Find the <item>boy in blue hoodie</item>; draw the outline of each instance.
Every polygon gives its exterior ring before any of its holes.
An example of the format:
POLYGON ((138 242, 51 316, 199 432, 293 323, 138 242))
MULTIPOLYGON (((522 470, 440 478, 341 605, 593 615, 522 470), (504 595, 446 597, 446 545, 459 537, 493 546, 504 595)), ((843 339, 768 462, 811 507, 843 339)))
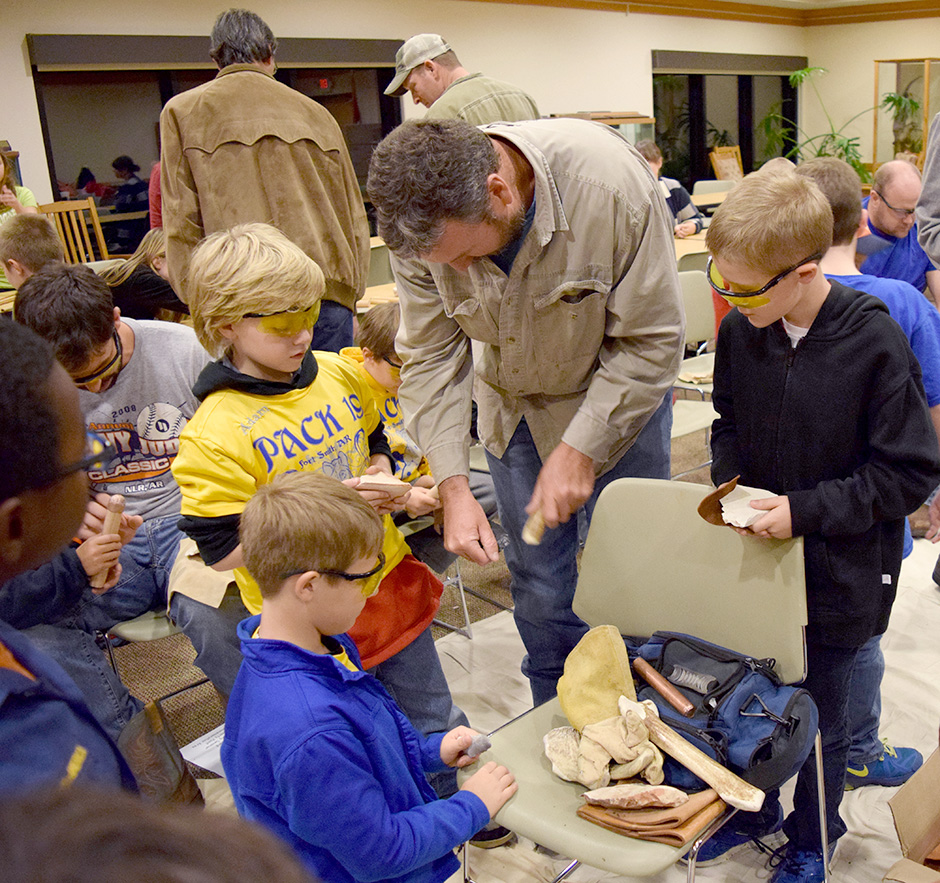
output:
POLYGON ((378 586, 383 564, 383 523, 358 492, 321 473, 296 472, 282 475, 260 488, 245 506, 240 523, 241 553, 264 598, 261 614, 247 619, 238 627, 244 658, 227 710, 223 762, 239 813, 270 828, 288 842, 323 883, 374 881, 429 883, 445 880, 460 867, 452 851, 484 826, 517 789, 507 769, 488 762, 449 799, 437 799, 424 774, 474 762, 466 753, 476 733, 465 726, 427 737, 418 734, 376 678, 363 671, 355 645, 346 634, 378 586))

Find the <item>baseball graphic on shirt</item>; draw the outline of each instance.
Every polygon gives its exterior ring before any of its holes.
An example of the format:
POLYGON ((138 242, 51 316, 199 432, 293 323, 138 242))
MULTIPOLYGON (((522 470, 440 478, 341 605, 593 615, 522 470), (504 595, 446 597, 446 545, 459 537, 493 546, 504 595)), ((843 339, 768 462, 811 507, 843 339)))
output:
POLYGON ((152 441, 164 440, 177 438, 185 426, 187 421, 181 410, 172 404, 161 402, 157 402, 149 405, 140 412, 137 419, 137 431, 140 438, 152 441))

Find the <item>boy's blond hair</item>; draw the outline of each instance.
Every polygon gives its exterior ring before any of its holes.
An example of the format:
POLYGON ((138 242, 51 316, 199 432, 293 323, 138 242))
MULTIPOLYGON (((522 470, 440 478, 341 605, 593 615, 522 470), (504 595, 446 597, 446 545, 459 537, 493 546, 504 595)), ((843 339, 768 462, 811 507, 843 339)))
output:
POLYGON ((374 357, 381 359, 387 357, 396 356, 395 341, 400 322, 400 308, 397 302, 390 301, 372 306, 359 320, 359 327, 356 336, 356 344, 361 348, 368 348, 374 357))
POLYGON ((831 246, 833 227, 832 212, 828 201, 814 181, 791 172, 782 171, 771 174, 751 173, 734 187, 717 210, 707 230, 706 245, 714 256, 773 276, 812 256, 822 256, 831 246))
POLYGON ((295 472, 280 475, 267 485, 261 486, 247 504, 240 518, 240 538, 246 567, 257 582, 264 599, 278 593, 288 573, 299 570, 345 570, 358 558, 378 554, 382 547, 384 536, 382 520, 357 492, 336 479, 315 472, 295 472))
POLYGON ((215 356, 223 355, 229 343, 221 334, 221 327, 240 320, 248 313, 266 314, 312 308, 320 301, 325 287, 324 275, 318 265, 282 233, 271 225, 252 222, 207 236, 195 249, 189 271, 187 288, 195 332, 204 348, 215 356))
POLYGON ((49 220, 43 214, 19 214, 11 218, 0 227, 0 260, 5 266, 9 261, 14 260, 30 273, 35 273, 48 264, 65 260, 62 243, 49 220))

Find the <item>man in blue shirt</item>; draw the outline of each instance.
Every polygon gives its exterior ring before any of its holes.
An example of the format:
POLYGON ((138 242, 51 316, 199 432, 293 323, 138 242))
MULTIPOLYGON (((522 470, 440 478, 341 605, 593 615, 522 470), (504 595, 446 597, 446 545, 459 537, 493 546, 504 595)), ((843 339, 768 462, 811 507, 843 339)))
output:
POLYGON ((914 211, 922 188, 921 175, 915 165, 903 160, 894 160, 879 167, 874 176, 871 194, 863 203, 868 212, 868 229, 872 235, 861 238, 858 247, 859 252, 868 256, 860 267, 863 273, 876 277, 900 279, 911 284, 919 291, 927 291, 929 297, 935 304, 940 303, 940 272, 935 268, 918 242, 914 211))

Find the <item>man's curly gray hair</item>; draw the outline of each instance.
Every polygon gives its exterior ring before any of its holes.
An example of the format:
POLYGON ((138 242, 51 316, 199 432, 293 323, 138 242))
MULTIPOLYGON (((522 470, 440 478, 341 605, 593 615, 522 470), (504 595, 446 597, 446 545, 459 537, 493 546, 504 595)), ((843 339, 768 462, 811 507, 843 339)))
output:
POLYGON ((444 119, 406 122, 389 134, 374 150, 370 164, 367 186, 369 197, 375 208, 378 231, 390 250, 404 258, 425 254, 432 250, 442 236, 444 223, 449 220, 477 223, 491 217, 488 176, 498 171, 499 159, 491 139, 479 129, 461 120, 444 119))

